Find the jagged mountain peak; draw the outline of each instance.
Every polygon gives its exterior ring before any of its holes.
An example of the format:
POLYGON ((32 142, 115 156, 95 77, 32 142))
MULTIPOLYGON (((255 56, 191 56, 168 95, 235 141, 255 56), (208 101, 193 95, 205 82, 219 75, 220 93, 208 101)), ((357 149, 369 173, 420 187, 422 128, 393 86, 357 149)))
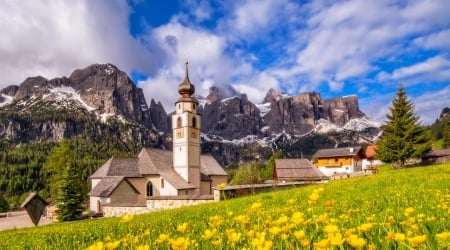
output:
POLYGON ((206 104, 210 104, 216 101, 220 101, 226 98, 235 97, 233 96, 238 96, 239 94, 232 86, 228 84, 223 84, 225 85, 215 85, 210 87, 209 89, 209 93, 206 98, 206 104))

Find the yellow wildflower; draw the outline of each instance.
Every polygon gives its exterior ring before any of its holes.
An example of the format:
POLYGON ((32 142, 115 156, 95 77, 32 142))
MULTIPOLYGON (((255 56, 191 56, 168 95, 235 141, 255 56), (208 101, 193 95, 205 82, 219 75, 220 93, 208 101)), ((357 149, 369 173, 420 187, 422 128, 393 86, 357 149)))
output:
POLYGON ((143 236, 147 236, 150 235, 150 230, 146 229, 148 230, 145 230, 143 234, 145 235, 143 236))
POLYGON ((209 222, 209 226, 213 227, 214 228, 218 227, 219 226, 223 223, 223 218, 220 216, 217 215, 215 216, 210 217, 209 222))
POLYGON ((358 230, 364 232, 368 232, 372 230, 373 226, 373 224, 371 223, 363 223, 365 224, 361 224, 358 228, 358 230))
POLYGON ((158 244, 164 243, 164 242, 168 240, 169 236, 166 234, 160 234, 157 239, 156 242, 158 244))
POLYGON ((170 240, 170 244, 172 249, 175 250, 185 250, 189 248, 190 243, 189 239, 184 237, 177 237, 179 238, 170 240))
POLYGON ((177 230, 178 232, 183 233, 185 232, 188 226, 188 223, 184 223, 180 225, 178 225, 177 230))
POLYGON ((292 223, 298 225, 300 225, 304 223, 304 214, 300 212, 295 212, 292 214, 291 221, 292 223))
POLYGON ((384 238, 388 241, 389 241, 393 240, 395 233, 391 231, 390 230, 387 234, 386 238, 384 238))
POLYGON ((220 183, 222 184, 218 184, 217 187, 217 188, 221 190, 225 189, 226 185, 227 187, 226 183, 220 183))
POLYGON ((353 234, 346 238, 347 243, 351 246, 356 249, 362 248, 366 243, 366 241, 362 238, 361 238, 356 235, 353 234))
POLYGON ((296 200, 294 199, 290 199, 286 202, 290 205, 292 205, 296 203, 296 200))
POLYGON ((258 202, 256 202, 252 204, 249 209, 252 210, 258 210, 262 207, 262 203, 258 202))
POLYGON ((149 248, 150 250, 149 245, 141 245, 137 247, 137 250, 149 250, 149 248))
POLYGON ((228 236, 228 241, 234 244, 235 243, 239 241, 241 237, 241 233, 238 233, 234 232, 229 235, 228 236))
POLYGON ((405 216, 409 217, 410 216, 415 212, 415 209, 411 207, 409 207, 405 209, 405 216))
POLYGON ((406 237, 405 234, 401 233, 395 233, 393 237, 394 240, 398 242, 404 242, 406 237))
POLYGON ((332 224, 330 225, 328 225, 324 227, 323 231, 327 234, 333 234, 338 232, 339 230, 337 226, 332 224))
POLYGON ((426 242, 427 240, 427 236, 425 235, 419 235, 417 236, 413 236, 415 237, 408 238, 408 242, 413 246, 417 246, 426 242))
POLYGON ((210 230, 211 229, 206 229, 203 235, 202 234, 202 238, 205 240, 208 240, 212 238, 214 235, 216 231, 216 229, 210 230))
POLYGON ((441 240, 445 240, 450 239, 450 232, 444 232, 436 234, 436 238, 440 239, 441 240))
POLYGON ((126 223, 130 222, 133 218, 133 215, 126 215, 122 217, 121 222, 126 223))
POLYGON ((221 245, 222 244, 222 240, 219 238, 214 240, 213 241, 212 239, 211 244, 217 247, 221 245))
POLYGON ((324 250, 329 248, 331 247, 331 243, 329 239, 324 239, 318 242, 316 242, 312 245, 314 245, 314 249, 318 249, 319 250, 324 249, 324 250))
POLYGON ((86 250, 104 250, 104 246, 103 242, 99 241, 100 242, 97 242, 85 249, 86 250))
POLYGON ((269 230, 270 233, 274 235, 276 235, 280 234, 281 230, 281 228, 277 226, 273 226, 275 227, 271 227, 269 230))
POLYGON ((304 239, 300 241, 301 245, 304 247, 309 247, 311 243, 310 240, 306 239, 304 239))
POLYGON ((330 240, 330 244, 333 246, 341 246, 343 244, 344 240, 341 233, 333 233, 335 234, 331 234, 328 236, 330 240))
POLYGON ((294 234, 295 238, 299 241, 303 240, 305 237, 305 231, 303 230, 298 230, 300 231, 295 231, 294 234))
POLYGON ((105 244, 105 249, 110 250, 115 249, 120 245, 120 241, 116 241, 112 242, 109 242, 105 244))

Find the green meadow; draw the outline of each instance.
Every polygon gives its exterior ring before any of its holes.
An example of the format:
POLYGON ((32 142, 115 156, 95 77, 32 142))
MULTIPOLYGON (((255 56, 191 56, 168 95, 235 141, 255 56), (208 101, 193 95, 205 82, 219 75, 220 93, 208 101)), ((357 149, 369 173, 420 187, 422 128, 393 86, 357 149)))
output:
POLYGON ((384 165, 377 174, 367 176, 331 181, 327 184, 313 185, 281 191, 277 191, 213 203, 141 215, 97 219, 66 223, 57 223, 45 226, 0 232, 0 249, 450 249, 450 163, 438 165, 394 170, 384 165))

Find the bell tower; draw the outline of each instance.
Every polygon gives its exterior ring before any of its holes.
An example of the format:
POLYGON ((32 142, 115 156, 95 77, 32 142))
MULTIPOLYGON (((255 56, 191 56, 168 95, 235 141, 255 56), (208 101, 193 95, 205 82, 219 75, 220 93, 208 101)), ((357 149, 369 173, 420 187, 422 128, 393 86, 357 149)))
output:
POLYGON ((200 194, 200 125, 201 123, 200 116, 197 111, 198 105, 198 101, 192 96, 195 92, 195 86, 190 82, 188 72, 188 63, 186 60, 186 71, 184 80, 178 87, 178 91, 181 96, 175 103, 176 110, 172 117, 173 141, 173 160, 174 170, 187 181, 196 187, 196 194, 200 194))

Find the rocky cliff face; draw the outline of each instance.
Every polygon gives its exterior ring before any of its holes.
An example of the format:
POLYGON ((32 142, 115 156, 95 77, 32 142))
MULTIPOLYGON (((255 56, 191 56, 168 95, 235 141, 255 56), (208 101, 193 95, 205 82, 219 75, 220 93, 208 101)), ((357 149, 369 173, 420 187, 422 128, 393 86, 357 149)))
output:
POLYGON ((76 70, 68 77, 62 77, 49 80, 40 76, 28 78, 18 86, 10 86, 2 90, 0 102, 2 106, 0 124, 0 136, 11 141, 30 141, 57 140, 80 134, 93 137, 104 136, 108 133, 107 123, 113 123, 118 120, 129 124, 127 133, 115 134, 116 138, 140 142, 144 145, 151 144, 151 140, 159 140, 154 136, 156 132, 150 132, 151 128, 167 131, 167 116, 161 103, 155 103, 152 99, 152 109, 148 108, 145 98, 141 89, 137 88, 127 74, 110 64, 95 64, 83 69, 76 70))
MULTIPOLYGON (((116 139, 135 142, 144 145, 153 145, 171 148, 171 120, 161 103, 151 99, 149 107, 141 89, 137 88, 127 75, 112 64, 95 64, 83 69, 76 70, 69 76, 49 80, 40 76, 28 78, 18 86, 10 86, 0 91, 0 139, 16 142, 42 141, 49 140, 55 141, 77 135, 93 139, 110 136, 116 139)), ((358 107, 358 100, 356 96, 341 97, 325 100, 317 93, 305 93, 289 97, 279 91, 271 89, 267 94, 262 104, 253 104, 245 94, 240 94, 230 86, 212 86, 207 97, 197 96, 201 104, 199 111, 202 116, 202 152, 212 153, 224 166, 244 160, 268 158, 273 150, 282 149, 286 152, 294 150, 291 155, 309 154, 311 147, 310 142, 326 142, 328 146, 350 141, 370 140, 371 136, 377 133, 378 127, 370 123, 358 107), (333 127, 335 134, 341 130, 347 131, 345 136, 324 139, 320 133, 326 133, 328 127, 333 127)))

